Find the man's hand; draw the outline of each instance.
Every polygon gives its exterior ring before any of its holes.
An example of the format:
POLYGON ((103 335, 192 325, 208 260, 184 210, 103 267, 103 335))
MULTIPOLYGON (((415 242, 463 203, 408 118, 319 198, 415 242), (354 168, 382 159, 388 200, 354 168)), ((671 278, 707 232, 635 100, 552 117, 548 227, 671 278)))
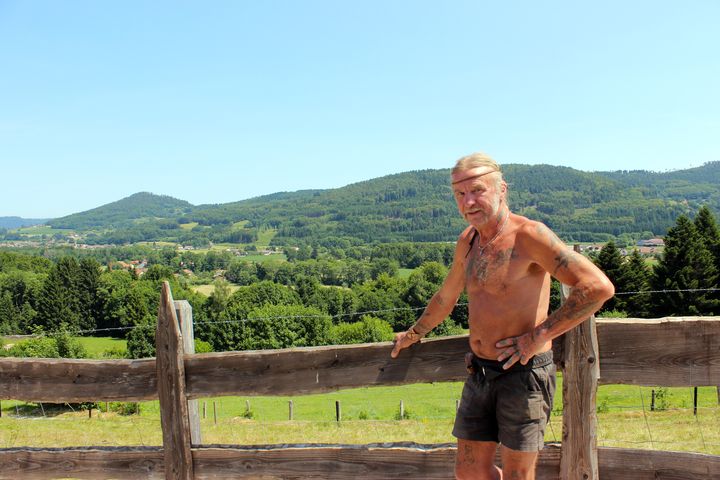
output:
POLYGON ((396 334, 394 340, 394 345, 393 349, 391 353, 391 358, 397 358, 401 350, 410 346, 411 345, 420 341, 421 337, 419 334, 414 332, 412 328, 409 331, 401 332, 396 334))
POLYGON ((530 332, 522 335, 514 337, 510 337, 499 341, 495 344, 496 348, 503 350, 497 358, 500 362, 507 360, 503 367, 506 370, 519 361, 522 365, 526 365, 529 360, 535 355, 542 352, 545 342, 535 338, 530 332))

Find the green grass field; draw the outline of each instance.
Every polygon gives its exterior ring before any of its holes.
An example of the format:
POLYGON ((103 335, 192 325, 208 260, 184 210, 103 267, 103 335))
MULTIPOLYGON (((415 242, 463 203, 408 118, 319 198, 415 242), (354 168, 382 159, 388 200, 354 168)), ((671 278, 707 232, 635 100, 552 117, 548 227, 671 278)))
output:
POLYGON ((92 358, 101 358, 103 353, 108 350, 126 349, 127 341, 122 339, 107 337, 77 337, 86 350, 89 357, 92 358))
POLYGON ((277 229, 262 229, 258 231, 258 238, 255 244, 258 248, 262 248, 268 246, 273 238, 277 233, 277 229))
MULTIPOLYGON (((390 387, 372 387, 346 390, 324 394, 293 397, 227 397, 199 400, 203 443, 244 444, 312 443, 366 443, 412 441, 420 443, 454 442, 451 432, 456 403, 463 384, 454 382, 390 387), (335 422, 335 401, 341 402, 342 422, 335 422), (409 419, 398 419, 401 399, 409 419), (290 400, 293 400, 294 420, 288 420, 290 400)), ((670 388, 665 390, 665 411, 650 411, 651 388, 623 385, 600 386, 598 393, 598 442, 600 446, 690 451, 719 455, 720 451, 720 410, 715 387, 700 387, 698 416, 692 414, 692 388, 670 388)), ((46 419, 37 405, 3 400, 0 424, 0 448, 25 446, 42 447, 105 445, 161 445, 158 402, 142 402, 140 415, 122 415, 116 412, 93 412, 93 418, 88 418, 88 411, 52 410, 46 406, 46 419)), ((546 441, 560 441, 562 433, 561 388, 559 383, 554 412, 546 436, 546 441)))
POLYGON ((401 279, 408 279, 414 270, 415 269, 400 268, 397 273, 397 277, 401 279))
MULTIPOLYGON (((215 287, 212 283, 209 285, 197 285, 191 287, 193 291, 197 292, 209 297, 214 291, 215 287)), ((231 283, 229 286, 231 293, 237 291, 240 287, 231 283)))

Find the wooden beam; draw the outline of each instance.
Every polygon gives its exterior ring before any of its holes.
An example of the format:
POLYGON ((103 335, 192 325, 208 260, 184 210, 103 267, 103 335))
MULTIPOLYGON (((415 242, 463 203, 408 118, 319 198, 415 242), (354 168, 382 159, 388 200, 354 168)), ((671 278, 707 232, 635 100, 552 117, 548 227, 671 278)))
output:
POLYGON ((185 386, 185 378, 183 356, 183 346, 173 301, 168 282, 163 282, 156 333, 156 355, 161 424, 163 435, 165 478, 169 480, 193 480, 193 467, 191 449, 191 438, 185 386))
MULTIPOLYGON (((192 449, 196 480, 212 479, 307 478, 334 480, 357 479, 360 474, 363 480, 387 480, 396 478, 439 479, 453 479, 455 448, 452 444, 420 445, 408 443, 375 445, 320 445, 208 446, 192 449)), ((56 449, 0 449, 0 480, 44 480, 69 477, 86 480, 97 480, 109 478, 120 480, 164 479, 163 453, 161 447, 88 447, 56 449)), ((720 456, 693 453, 611 448, 599 447, 598 452, 600 477, 615 480, 715 480, 720 477, 720 456)), ((560 448, 556 445, 549 445, 539 454, 536 480, 559 480, 560 448)))
POLYGON ((130 360, 86 360, 64 359, 12 358, 1 358, 0 363, 0 399, 13 399, 31 402, 78 403, 86 401, 137 401, 157 399, 156 368, 154 359, 130 360))
MULTIPOLYGON (((596 400, 599 372, 599 357, 597 337, 595 327, 595 318, 591 317, 571 330, 565 333, 563 384, 563 412, 562 449, 560 465, 560 477, 565 479, 599 480, 597 448, 597 425, 596 400)), ((570 289, 562 285, 562 297, 564 301, 570 294, 570 289)))
POLYGON ((600 384, 632 384, 636 385, 677 387, 686 386, 720 386, 720 320, 716 317, 672 317, 657 319, 598 319, 598 333, 601 359, 600 384))
POLYGON ((599 448, 600 475, 602 479, 623 480, 707 480, 720 478, 720 456, 709 455, 696 453, 610 448, 599 448))
POLYGON ((102 480, 110 478, 121 480, 159 480, 165 478, 163 453, 161 447, 87 447, 85 448, 54 448, 50 449, 26 448, 0 449, 0 480, 45 480, 61 478, 69 478, 87 480, 102 480))
POLYGON ((464 364, 464 355, 469 349, 467 335, 426 340, 403 351, 396 360, 390 358, 391 342, 358 345, 201 354, 185 357, 188 398, 227 395, 293 395, 324 392, 345 388, 379 385, 396 385, 440 381, 463 381, 467 375, 464 364))
MULTIPOLYGON (((468 350, 467 335, 425 340, 403 351, 395 361, 389 358, 391 342, 361 345, 318 347, 278 350, 212 353, 185 356, 187 392, 190 398, 221 395, 281 395, 324 392, 368 385, 385 385, 464 380, 466 374, 462 358, 468 350)), ((650 320, 634 319, 597 319, 601 369, 599 383, 604 384, 631 384, 651 386, 720 386, 720 317, 680 317, 650 320)), ((134 401, 157 399, 155 360, 93 360, 0 358, 0 398, 39 402, 134 401)))
MULTIPOLYGON (((192 308, 189 302, 185 300, 174 301, 175 309, 183 342, 183 350, 185 355, 190 355, 195 353, 194 336, 194 330, 192 308)), ((199 446, 202 442, 200 425, 198 400, 188 400, 187 404, 191 437, 191 442, 193 446, 199 446)))

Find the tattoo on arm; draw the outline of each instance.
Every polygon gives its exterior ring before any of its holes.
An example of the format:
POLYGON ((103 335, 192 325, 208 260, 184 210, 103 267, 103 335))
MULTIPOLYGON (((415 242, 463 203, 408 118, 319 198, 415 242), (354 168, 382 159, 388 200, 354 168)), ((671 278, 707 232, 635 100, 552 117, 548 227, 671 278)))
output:
POLYGON ((556 266, 553 272, 554 276, 561 267, 567 269, 572 262, 573 264, 576 260, 572 257, 574 257, 574 252, 568 251, 562 251, 559 255, 555 257, 556 266))
MULTIPOLYGON (((554 326, 564 321, 571 320, 580 319, 584 320, 597 310, 598 306, 597 302, 588 297, 587 288, 575 288, 562 306, 554 312, 539 326, 539 330, 543 332, 548 332, 554 326)), ((558 336, 571 328, 563 328, 561 332, 553 336, 558 336)), ((533 339, 537 333, 533 331, 533 339)))

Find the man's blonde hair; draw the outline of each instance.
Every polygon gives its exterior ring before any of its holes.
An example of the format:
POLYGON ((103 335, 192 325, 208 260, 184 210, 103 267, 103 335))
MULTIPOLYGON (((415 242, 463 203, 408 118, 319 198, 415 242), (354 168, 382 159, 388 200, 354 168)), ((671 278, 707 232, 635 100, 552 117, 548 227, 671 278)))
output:
POLYGON ((481 152, 476 152, 458 159, 451 173, 453 174, 479 167, 487 167, 496 172, 500 173, 502 179, 502 173, 499 164, 489 156, 481 152))

